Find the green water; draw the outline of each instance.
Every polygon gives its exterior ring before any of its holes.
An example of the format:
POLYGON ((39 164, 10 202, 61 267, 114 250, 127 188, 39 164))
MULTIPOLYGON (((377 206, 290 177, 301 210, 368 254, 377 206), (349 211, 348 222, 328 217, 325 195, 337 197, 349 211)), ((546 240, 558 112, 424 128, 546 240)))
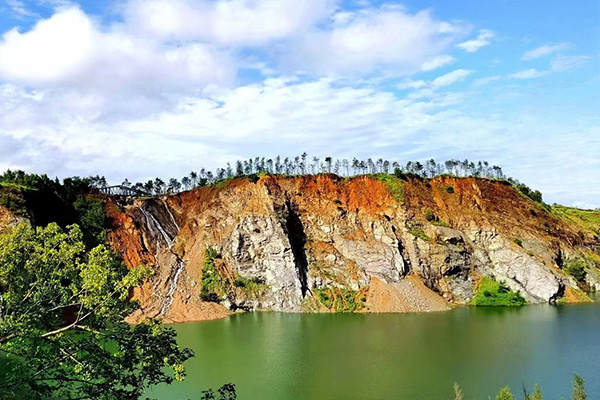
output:
POLYGON ((466 307, 443 313, 401 315, 251 313, 233 316, 223 320, 175 325, 182 345, 195 349, 196 357, 187 363, 188 377, 185 382, 156 388, 148 394, 161 399, 198 399, 201 390, 231 382, 237 384, 239 400, 303 399, 320 400, 343 399, 451 399, 453 382, 459 382, 467 399, 486 399, 507 384, 520 396, 523 383, 531 388, 535 382, 540 384, 547 399, 570 398, 570 382, 575 371, 586 379, 590 399, 600 399, 600 303, 593 304, 562 306, 546 305, 495 309, 466 307))

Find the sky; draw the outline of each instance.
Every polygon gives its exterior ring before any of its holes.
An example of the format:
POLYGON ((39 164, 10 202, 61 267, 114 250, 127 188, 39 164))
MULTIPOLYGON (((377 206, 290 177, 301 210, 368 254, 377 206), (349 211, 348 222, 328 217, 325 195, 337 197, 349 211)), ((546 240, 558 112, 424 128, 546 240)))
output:
POLYGON ((503 167, 505 173, 544 193, 544 201, 588 208, 600 208, 600 2, 596 0, 411 0, 402 2, 367 0, 126 0, 114 1, 0 0, 0 169, 22 169, 55 177, 103 175, 114 183, 181 176, 203 168, 212 169, 249 157, 295 156, 305 151, 317 157, 388 159, 392 161, 466 159, 485 160, 503 167))

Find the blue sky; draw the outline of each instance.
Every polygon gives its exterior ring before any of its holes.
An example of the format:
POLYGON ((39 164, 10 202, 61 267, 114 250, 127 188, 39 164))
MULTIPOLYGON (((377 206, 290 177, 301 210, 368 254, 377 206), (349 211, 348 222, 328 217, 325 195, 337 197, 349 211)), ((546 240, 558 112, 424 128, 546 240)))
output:
POLYGON ((484 159, 501 166, 510 175, 543 192, 546 201, 586 207, 600 207, 600 3, 595 0, 566 1, 546 0, 450 0, 397 2, 358 0, 143 0, 73 2, 66 0, 0 0, 0 169, 15 168, 57 176, 102 174, 114 182, 183 175, 194 169, 221 167, 240 158, 259 156, 293 156, 305 151, 317 156, 386 158, 399 161, 455 158, 484 159))

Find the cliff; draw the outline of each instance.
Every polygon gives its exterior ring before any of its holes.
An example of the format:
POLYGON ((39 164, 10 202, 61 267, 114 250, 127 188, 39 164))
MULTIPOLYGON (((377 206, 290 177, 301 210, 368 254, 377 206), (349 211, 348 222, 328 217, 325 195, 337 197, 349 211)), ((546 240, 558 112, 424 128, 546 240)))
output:
POLYGON ((519 291, 529 303, 586 300, 581 284, 564 271, 567 262, 577 259, 584 260, 588 288, 600 289, 597 226, 589 229, 532 201, 506 183, 486 179, 443 177, 426 180, 409 178, 402 180, 388 176, 368 176, 345 179, 332 175, 296 177, 266 176, 254 179, 240 178, 174 195, 137 200, 121 208, 108 199, 106 207, 112 226, 108 239, 130 267, 144 262, 155 267, 156 275, 133 294, 143 307, 130 318, 133 322, 148 317, 159 317, 170 323, 224 317, 234 310, 269 310, 290 312, 339 310, 369 312, 412 312, 445 310, 456 304, 466 304, 471 301, 478 281, 485 276, 504 283, 512 290, 519 291))

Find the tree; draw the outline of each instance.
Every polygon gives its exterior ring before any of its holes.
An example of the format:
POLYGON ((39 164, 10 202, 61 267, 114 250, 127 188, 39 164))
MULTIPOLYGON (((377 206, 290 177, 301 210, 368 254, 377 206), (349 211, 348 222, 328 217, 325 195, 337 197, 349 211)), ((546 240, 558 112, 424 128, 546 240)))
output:
POLYGON ((210 389, 202 392, 201 400, 233 400, 237 399, 236 391, 234 384, 226 384, 219 388, 216 395, 212 389, 210 389))
POLYGON ((464 396, 462 392, 462 391, 457 383, 454 384, 455 399, 453 400, 464 400, 464 396))
POLYGON ((506 388, 501 389, 501 391, 496 395, 495 400, 514 400, 514 396, 513 395, 508 387, 504 387, 506 388))
POLYGON ((7 400, 18 399, 138 399, 149 385, 171 382, 185 378, 183 363, 194 354, 190 350, 177 347, 175 331, 152 320, 132 327, 123 320, 137 307, 136 303, 128 300, 130 288, 138 285, 153 272, 150 267, 142 266, 129 270, 102 244, 87 252, 79 226, 71 225, 64 231, 53 223, 44 228, 33 228, 25 224, 20 225, 0 236, 0 352, 8 354, 6 367, 0 370, 0 398, 7 400), (172 375, 165 372, 165 366, 172 370, 172 375))
POLYGON ((572 392, 572 400, 586 400, 588 399, 587 395, 585 391, 585 383, 583 379, 580 375, 575 374, 572 384, 573 389, 572 392))
POLYGON ((544 400, 541 390, 538 384, 535 384, 534 388, 534 392, 529 396, 528 400, 544 400))
POLYGON ((325 158, 325 161, 328 174, 329 173, 331 173, 332 167, 332 157, 329 156, 325 158))
POLYGON ((183 186, 184 190, 189 190, 191 187, 191 180, 189 177, 185 176, 181 179, 181 183, 183 186))

